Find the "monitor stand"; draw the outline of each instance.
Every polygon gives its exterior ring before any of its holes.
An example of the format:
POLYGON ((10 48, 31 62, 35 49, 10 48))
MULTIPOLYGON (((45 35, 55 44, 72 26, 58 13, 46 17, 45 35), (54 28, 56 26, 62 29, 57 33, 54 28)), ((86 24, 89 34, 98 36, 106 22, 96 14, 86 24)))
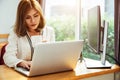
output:
POLYGON ((102 64, 102 61, 98 60, 88 59, 89 58, 84 58, 86 67, 89 69, 96 69, 107 68, 111 68, 112 65, 107 61, 105 61, 105 64, 102 64))

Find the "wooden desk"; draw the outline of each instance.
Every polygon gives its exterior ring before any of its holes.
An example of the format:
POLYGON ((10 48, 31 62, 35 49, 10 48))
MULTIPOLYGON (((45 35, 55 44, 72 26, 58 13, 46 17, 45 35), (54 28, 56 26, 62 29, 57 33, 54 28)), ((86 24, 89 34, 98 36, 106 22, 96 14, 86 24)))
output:
POLYGON ((76 67, 75 71, 70 71, 57 73, 44 75, 40 76, 32 77, 27 77, 15 71, 15 70, 8 67, 4 65, 0 65, 0 80, 76 80, 80 79, 78 80, 83 80, 85 78, 94 77, 96 76, 103 75, 116 72, 120 72, 120 67, 119 67, 116 65, 115 65, 110 69, 86 69, 85 64, 84 66, 84 61, 83 63, 79 63, 79 61, 76 67))

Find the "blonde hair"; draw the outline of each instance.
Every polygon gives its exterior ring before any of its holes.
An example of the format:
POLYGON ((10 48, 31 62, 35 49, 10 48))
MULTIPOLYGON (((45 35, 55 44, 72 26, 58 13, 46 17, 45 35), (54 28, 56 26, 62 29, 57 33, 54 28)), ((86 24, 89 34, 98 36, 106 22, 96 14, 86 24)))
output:
POLYGON ((19 37, 25 36, 27 33, 27 27, 25 26, 27 26, 25 22, 25 15, 28 13, 26 12, 32 8, 34 8, 37 12, 38 10, 38 12, 40 16, 40 21, 38 26, 36 30, 37 32, 41 32, 42 28, 43 29, 45 25, 45 21, 42 11, 41 7, 38 1, 34 0, 21 0, 18 6, 17 10, 16 21, 14 27, 14 31, 17 35, 19 37))

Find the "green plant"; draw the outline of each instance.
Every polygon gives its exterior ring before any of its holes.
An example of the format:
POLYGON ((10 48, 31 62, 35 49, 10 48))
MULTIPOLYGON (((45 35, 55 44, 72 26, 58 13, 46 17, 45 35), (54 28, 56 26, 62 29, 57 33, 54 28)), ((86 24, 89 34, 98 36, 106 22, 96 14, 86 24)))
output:
POLYGON ((74 40, 75 38, 75 20, 73 16, 61 16, 59 17, 55 17, 51 18, 48 20, 46 21, 48 21, 47 24, 53 27, 55 31, 56 37, 56 41, 60 41, 69 40, 74 40))

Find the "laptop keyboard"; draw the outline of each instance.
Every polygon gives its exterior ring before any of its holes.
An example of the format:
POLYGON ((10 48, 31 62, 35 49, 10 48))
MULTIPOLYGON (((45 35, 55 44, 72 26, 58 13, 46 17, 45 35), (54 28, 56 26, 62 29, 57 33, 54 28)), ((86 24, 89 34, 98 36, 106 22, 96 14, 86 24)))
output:
POLYGON ((17 67, 14 69, 20 72, 28 75, 29 74, 29 70, 21 67, 17 67))
POLYGON ((29 72, 29 70, 25 68, 19 67, 16 68, 23 71, 25 71, 29 72))

